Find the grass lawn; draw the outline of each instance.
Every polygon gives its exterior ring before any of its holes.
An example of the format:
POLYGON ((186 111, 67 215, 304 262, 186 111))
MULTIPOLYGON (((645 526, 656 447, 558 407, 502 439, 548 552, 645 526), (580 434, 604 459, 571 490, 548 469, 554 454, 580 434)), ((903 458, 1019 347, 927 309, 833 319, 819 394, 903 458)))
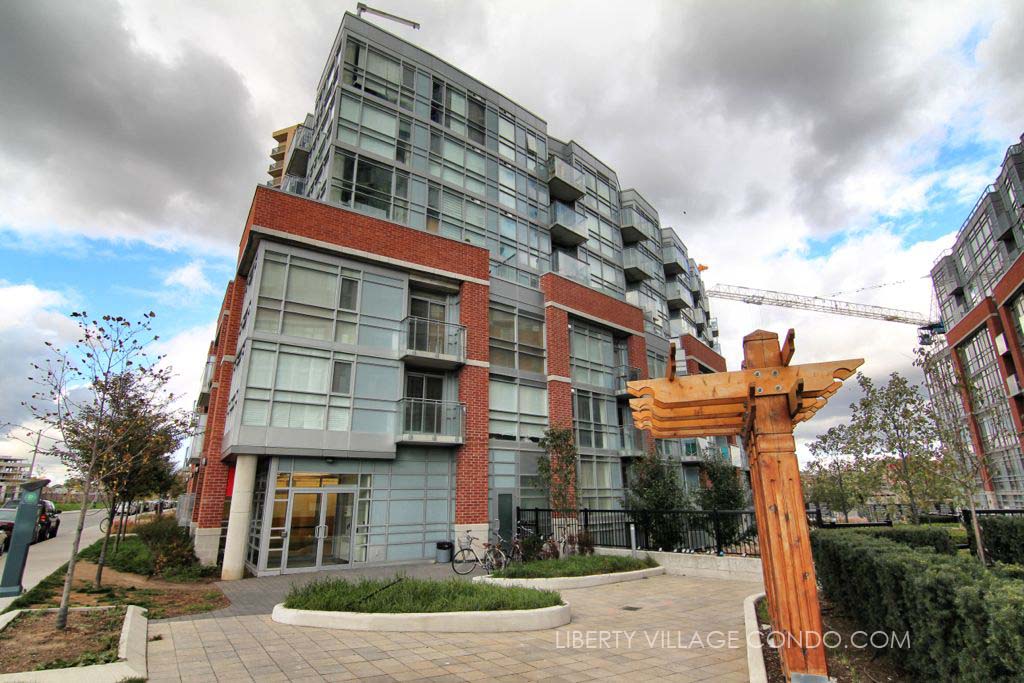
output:
POLYGON ((548 607, 563 604, 557 592, 491 585, 453 579, 443 581, 414 579, 399 576, 388 580, 361 580, 353 583, 342 579, 318 580, 302 586, 293 586, 284 603, 287 608, 332 611, 345 611, 365 613, 425 613, 467 611, 521 610, 548 607))
POLYGON ((124 609, 112 609, 69 613, 68 628, 62 632, 55 631, 56 613, 25 613, 20 615, 0 633, 0 674, 103 664, 117 661, 119 640, 125 613, 124 609))
POLYGON ((637 559, 627 556, 587 555, 576 555, 563 558, 511 564, 502 570, 494 572, 492 576, 500 578, 543 578, 574 577, 633 571, 656 567, 659 565, 649 556, 637 559))

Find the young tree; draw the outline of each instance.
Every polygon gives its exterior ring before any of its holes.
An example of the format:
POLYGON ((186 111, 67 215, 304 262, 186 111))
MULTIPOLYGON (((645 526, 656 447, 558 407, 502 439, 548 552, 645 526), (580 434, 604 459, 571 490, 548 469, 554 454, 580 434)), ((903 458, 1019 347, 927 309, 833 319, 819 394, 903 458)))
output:
POLYGON ((633 512, 633 517, 639 528, 649 533, 655 546, 666 549, 674 549, 682 537, 682 527, 676 515, 664 513, 689 507, 687 496, 680 482, 678 473, 679 465, 668 462, 660 457, 656 451, 650 451, 633 462, 629 470, 629 479, 624 502, 627 509, 633 512))
POLYGON ((76 526, 56 623, 58 630, 66 629, 71 589, 88 505, 98 474, 97 466, 135 433, 136 424, 112 422, 111 417, 118 404, 118 395, 126 386, 119 378, 130 371, 145 379, 169 376, 169 369, 156 367, 161 358, 147 354, 146 348, 158 339, 152 332, 153 312, 144 314, 141 320, 133 322, 121 316, 104 316, 98 320, 89 318, 85 312, 73 312, 71 316, 79 327, 79 339, 69 348, 60 348, 49 342, 43 342, 51 354, 48 360, 32 365, 34 373, 30 378, 38 387, 26 405, 37 420, 50 427, 60 438, 51 451, 82 479, 81 501, 82 513, 76 526))
POLYGON ((572 428, 560 427, 552 427, 544 431, 544 436, 539 442, 545 453, 538 457, 538 474, 541 485, 547 492, 550 504, 554 510, 567 511, 577 509, 578 502, 576 469, 578 456, 574 441, 574 434, 572 428))
POLYGON ((968 506, 971 513, 971 526, 976 540, 977 556, 982 565, 987 563, 982 531, 978 518, 975 494, 989 466, 985 452, 976 453, 972 444, 963 400, 969 397, 974 404, 979 406, 992 399, 979 391, 956 372, 949 354, 956 352, 946 347, 935 349, 920 347, 916 352, 915 364, 924 370, 929 397, 927 416, 933 426, 935 455, 944 465, 940 471, 954 487, 958 501, 968 506))
POLYGON ((882 488, 882 470, 876 462, 851 452, 854 447, 847 425, 842 424, 829 429, 808 446, 815 459, 807 465, 804 487, 808 501, 827 504, 830 509, 843 512, 845 522, 849 522, 849 511, 862 505, 882 488))
POLYGON ((949 496, 949 488, 935 472, 943 464, 935 458, 933 446, 935 439, 934 425, 928 415, 928 405, 918 388, 897 372, 893 372, 886 384, 877 387, 868 376, 858 373, 857 380, 864 396, 856 403, 851 405, 852 413, 848 434, 851 451, 887 462, 886 477, 891 487, 905 499, 910 507, 913 524, 919 523, 921 502, 929 500, 943 500, 949 496))
POLYGON ((746 492, 739 476, 739 470, 729 461, 725 459, 720 451, 714 448, 707 448, 704 452, 700 466, 704 486, 697 491, 697 502, 703 510, 743 510, 746 506, 746 492))

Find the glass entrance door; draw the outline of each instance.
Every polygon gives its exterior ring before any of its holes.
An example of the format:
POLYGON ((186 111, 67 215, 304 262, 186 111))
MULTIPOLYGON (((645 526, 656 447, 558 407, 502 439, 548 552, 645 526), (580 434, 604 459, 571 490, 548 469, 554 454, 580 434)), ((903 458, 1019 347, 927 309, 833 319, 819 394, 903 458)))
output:
POLYGON ((356 492, 337 490, 320 490, 316 491, 292 491, 290 502, 286 551, 283 566, 283 571, 314 570, 321 567, 348 564, 351 560, 353 511, 356 492))

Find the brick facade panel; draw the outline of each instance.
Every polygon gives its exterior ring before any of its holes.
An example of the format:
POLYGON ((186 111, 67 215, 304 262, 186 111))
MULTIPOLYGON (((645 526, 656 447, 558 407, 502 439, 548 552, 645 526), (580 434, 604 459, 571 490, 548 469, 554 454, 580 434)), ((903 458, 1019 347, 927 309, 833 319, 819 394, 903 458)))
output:
POLYGON ((644 328, 643 313, 640 309, 625 302, 584 286, 553 273, 546 273, 540 279, 540 288, 544 295, 546 301, 560 304, 594 317, 637 332, 642 334, 644 328))

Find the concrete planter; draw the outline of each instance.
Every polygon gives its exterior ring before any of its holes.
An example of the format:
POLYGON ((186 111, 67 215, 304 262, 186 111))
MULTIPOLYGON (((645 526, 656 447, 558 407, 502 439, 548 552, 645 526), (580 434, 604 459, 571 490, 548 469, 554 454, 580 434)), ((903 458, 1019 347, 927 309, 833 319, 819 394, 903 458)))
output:
MULTIPOLYGON (((719 556, 708 554, 696 554, 650 551, 638 551, 639 556, 649 556, 665 569, 667 574, 753 582, 761 583, 763 579, 761 562, 759 557, 719 556)), ((632 554, 628 549, 597 547, 595 553, 601 555, 609 555, 628 556, 632 554)))
POLYGON ((767 683, 768 679, 763 654, 758 621, 756 613, 756 602, 766 595, 763 593, 757 593, 746 597, 743 604, 748 672, 750 683, 767 683))
POLYGON ((665 568, 661 566, 634 571, 618 572, 571 577, 535 578, 501 578, 486 576, 478 576, 473 578, 474 582, 488 583, 505 586, 523 587, 546 590, 564 590, 590 587, 643 579, 665 573, 665 568))
MULTIPOLYGON (((75 681, 87 681, 91 683, 114 683, 131 678, 144 678, 148 676, 147 661, 148 621, 145 615, 146 610, 137 606, 128 606, 122 628, 118 650, 118 661, 113 663, 61 669, 4 674, 0 674, 0 681, 16 681, 20 683, 51 683, 75 681)), ((7 627, 18 615, 25 611, 56 612, 55 608, 43 610, 15 610, 0 617, 0 631, 7 627)), ((104 607, 100 608, 72 608, 72 611, 113 608, 104 607)))
POLYGON ((273 621, 291 625, 344 630, 402 632, 455 632, 492 633, 551 629, 568 624, 571 620, 570 604, 527 610, 475 611, 426 613, 401 613, 393 614, 303 610, 287 608, 282 603, 275 606, 272 615, 273 621))

